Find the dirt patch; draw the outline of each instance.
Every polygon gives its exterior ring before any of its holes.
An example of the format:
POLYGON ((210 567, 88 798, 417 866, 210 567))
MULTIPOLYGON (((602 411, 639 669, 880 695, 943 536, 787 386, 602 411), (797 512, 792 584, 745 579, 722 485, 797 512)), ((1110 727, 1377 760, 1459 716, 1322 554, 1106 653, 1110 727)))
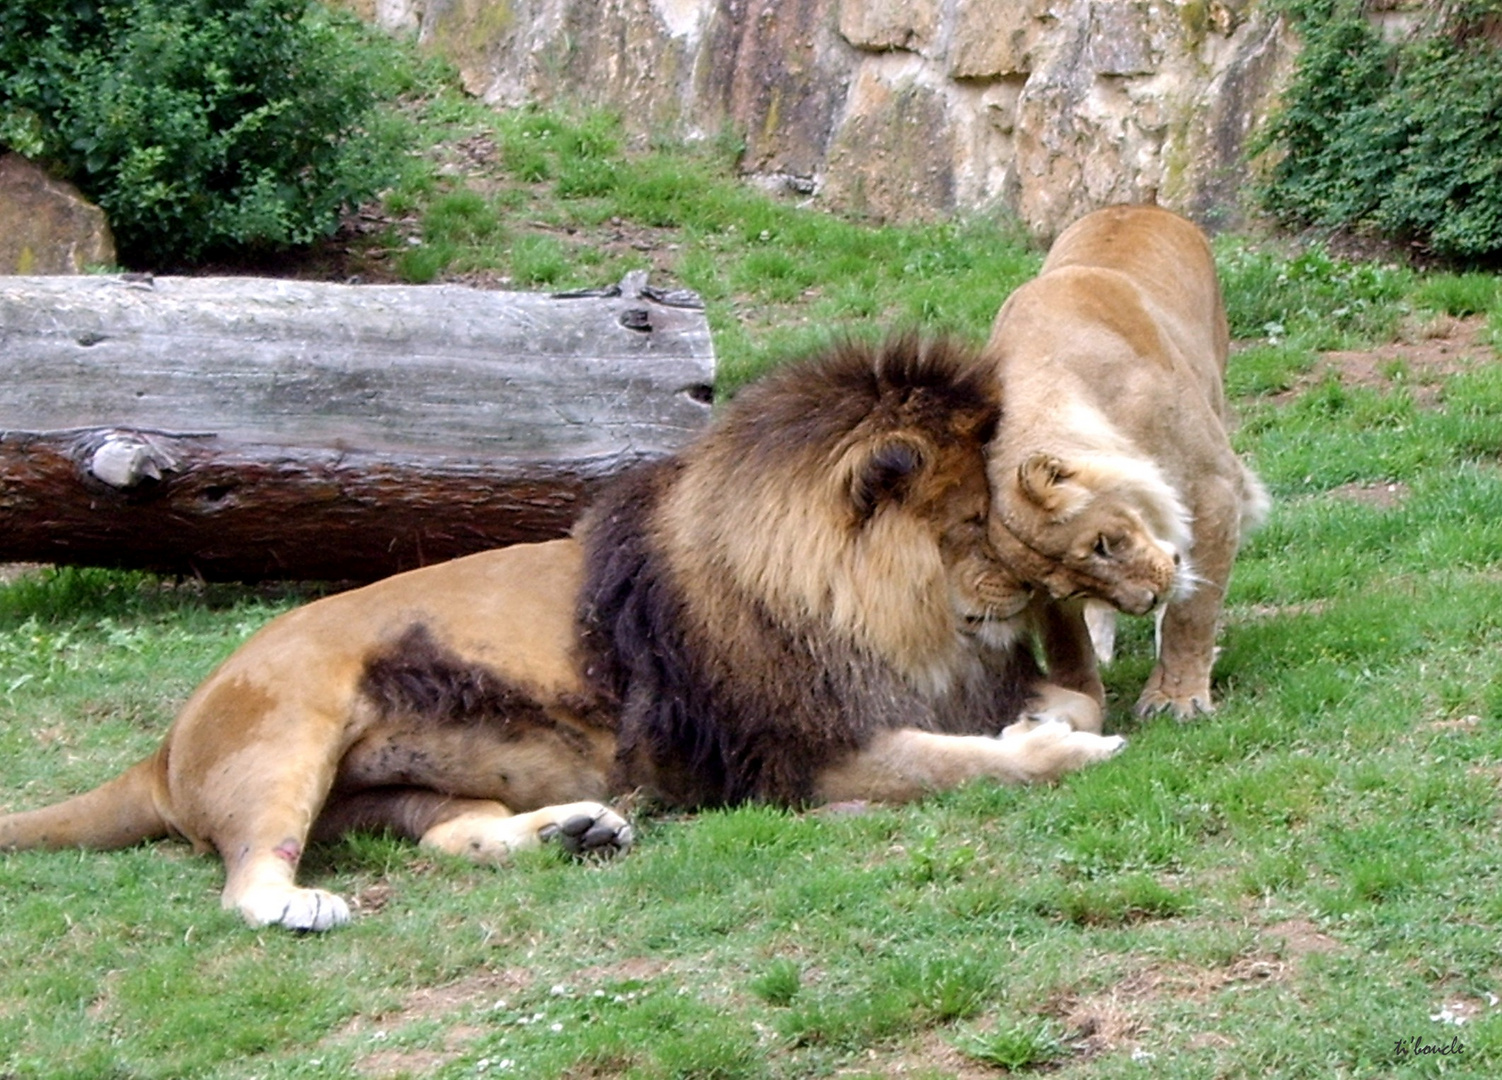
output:
POLYGON ((1268 926, 1263 933, 1266 938, 1281 939, 1283 952, 1295 959, 1311 954, 1338 952, 1342 947, 1340 942, 1319 930, 1313 922, 1303 919, 1290 919, 1268 926))
MULTIPOLYGON (((359 1016, 330 1038, 337 1043, 357 1043, 366 1050, 355 1062, 360 1076, 372 1080, 432 1074, 468 1051, 475 1040, 496 1030, 485 1018, 488 1014, 504 1015, 510 1003, 535 988, 534 973, 524 968, 506 968, 478 973, 444 986, 416 988, 399 1007, 374 1016, 359 1016), (444 1026, 426 1046, 392 1046, 403 1031, 430 1020, 444 1026)), ((613 964, 580 969, 570 977, 568 985, 555 987, 550 993, 559 997, 577 996, 582 990, 586 995, 600 985, 650 981, 672 971, 672 964, 651 958, 632 957, 613 964)))
MULTIPOLYGON (((1307 955, 1337 952, 1344 946, 1306 919, 1288 919, 1263 928, 1258 951, 1238 957, 1224 967, 1209 968, 1180 963, 1152 964, 1131 972, 1105 988, 1085 994, 1065 994, 1048 1003, 1043 1012, 1059 1021, 1067 1030, 1066 1041, 1084 1058, 1120 1050, 1145 1054, 1141 1043, 1150 1033, 1149 1016, 1153 1002, 1168 999, 1208 1004, 1215 996, 1230 987, 1242 988, 1285 983, 1295 977, 1307 955)), ((1196 1034, 1202 1045, 1228 1047, 1235 1045, 1234 1035, 1210 1030, 1196 1034)))
POLYGON ((923 1032, 913 1045, 894 1051, 868 1050, 864 1058, 835 1074, 839 1076, 868 1076, 899 1077, 915 1075, 924 1077, 941 1076, 955 1080, 993 1080, 1006 1074, 997 1068, 977 1061, 962 1053, 951 1041, 952 1033, 931 1030, 923 1032))
POLYGON ((1472 714, 1463 716, 1430 721, 1424 725, 1425 729, 1432 731, 1448 731, 1466 733, 1470 733, 1479 729, 1482 723, 1481 716, 1472 714))
POLYGON ((531 986, 533 976, 525 969, 505 969, 480 973, 444 986, 417 988, 398 1009, 375 1017, 358 1017, 334 1036, 337 1041, 357 1040, 376 1047, 356 1060, 360 1076, 378 1080, 390 1077, 429 1075, 458 1056, 487 1030, 471 1023, 453 1023, 443 1031, 440 1045, 417 1047, 384 1047, 389 1033, 426 1020, 447 1021, 477 1008, 490 1007, 531 986))
POLYGON ((1497 352, 1491 343, 1486 316, 1455 317, 1439 316, 1425 321, 1411 321, 1400 328, 1398 340, 1366 350, 1332 351, 1320 354, 1316 363, 1288 389, 1273 397, 1279 404, 1291 401, 1312 387, 1334 376, 1342 385, 1387 390, 1406 386, 1419 406, 1434 406, 1444 379, 1496 361, 1497 352))
POLYGON ((1327 494, 1335 498, 1358 503, 1378 509, 1390 509, 1403 503, 1411 493, 1411 489, 1408 485, 1398 482, 1380 482, 1376 483, 1353 483, 1340 486, 1330 490, 1327 494))

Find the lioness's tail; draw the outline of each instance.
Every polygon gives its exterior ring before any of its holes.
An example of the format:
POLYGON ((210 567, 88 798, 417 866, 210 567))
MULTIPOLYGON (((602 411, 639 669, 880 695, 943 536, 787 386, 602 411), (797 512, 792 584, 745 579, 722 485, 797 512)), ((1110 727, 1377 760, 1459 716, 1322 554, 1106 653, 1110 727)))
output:
POLYGON ((95 849, 119 848, 168 835, 170 827, 158 808, 155 795, 158 760, 154 754, 93 790, 41 809, 0 816, 0 850, 88 848, 95 849))

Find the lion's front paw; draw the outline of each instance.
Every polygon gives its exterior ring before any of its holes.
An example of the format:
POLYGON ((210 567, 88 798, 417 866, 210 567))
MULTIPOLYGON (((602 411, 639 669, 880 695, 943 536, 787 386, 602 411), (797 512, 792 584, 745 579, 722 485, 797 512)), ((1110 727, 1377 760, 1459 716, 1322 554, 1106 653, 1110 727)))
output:
POLYGON ((542 827, 537 834, 541 840, 557 842, 572 855, 609 857, 628 851, 634 839, 632 827, 624 818, 602 804, 591 807, 577 806, 566 808, 576 811, 542 827))
POLYGON ((1106 736, 1074 730, 1065 722, 1058 720, 1046 720, 1024 732, 1011 735, 1007 739, 1024 757, 1027 768, 1037 780, 1050 781, 1070 772, 1113 757, 1125 747, 1127 741, 1121 736, 1106 736))
POLYGON ((276 925, 299 931, 323 931, 347 923, 350 918, 349 906, 342 898, 324 890, 291 886, 262 885, 239 898, 235 906, 247 923, 253 927, 276 925))

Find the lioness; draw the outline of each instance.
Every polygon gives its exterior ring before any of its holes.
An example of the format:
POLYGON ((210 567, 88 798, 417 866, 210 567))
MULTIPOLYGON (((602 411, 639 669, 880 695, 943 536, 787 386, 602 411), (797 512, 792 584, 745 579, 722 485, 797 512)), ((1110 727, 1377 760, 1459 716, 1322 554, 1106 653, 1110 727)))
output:
POLYGON ((1054 597, 1039 612, 1050 680, 1104 700, 1085 617, 1090 597, 1137 615, 1159 608, 1159 656, 1137 706, 1143 714, 1170 708, 1180 719, 1213 709, 1210 680, 1219 615, 1240 539, 1266 515, 1269 501, 1263 486, 1230 447, 1223 384, 1228 347, 1227 324, 1210 247, 1198 227, 1168 211, 1148 206, 1117 206, 1089 214, 1066 229, 1052 247, 1038 277, 1011 294, 995 320, 986 353, 999 371, 1008 413, 990 448, 995 513, 1014 561, 1054 597))
POLYGON ((629 474, 607 492, 571 539, 505 548, 422 569, 311 603, 276 618, 231 655, 191 696, 157 752, 99 788, 49 808, 0 817, 0 848, 114 847, 174 834, 218 851, 228 871, 222 901, 252 923, 322 931, 350 917, 342 898, 294 883, 306 842, 357 828, 386 828, 436 849, 490 862, 553 836, 576 850, 619 851, 631 843, 631 827, 603 801, 640 785, 672 804, 698 806, 758 799, 788 804, 855 799, 903 800, 981 776, 1011 782, 1045 781, 1118 752, 1124 741, 1099 735, 1100 709, 1087 697, 1045 686, 1015 623, 1029 597, 990 544, 984 449, 999 420, 991 373, 957 348, 904 338, 877 349, 845 345, 746 388, 689 449, 629 474))

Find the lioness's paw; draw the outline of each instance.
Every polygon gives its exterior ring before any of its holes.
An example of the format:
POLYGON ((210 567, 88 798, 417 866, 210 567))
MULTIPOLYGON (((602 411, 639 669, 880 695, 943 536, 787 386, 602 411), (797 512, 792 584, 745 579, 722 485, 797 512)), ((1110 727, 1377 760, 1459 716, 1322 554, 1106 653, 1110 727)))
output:
POLYGON ((608 857, 628 851, 634 839, 632 828, 626 820, 607 807, 600 805, 590 809, 575 806, 575 812, 540 829, 538 835, 542 840, 556 842, 571 854, 578 856, 599 856, 608 857))
POLYGON ((1213 713, 1215 708, 1208 687, 1196 692, 1174 695, 1167 693, 1157 685, 1150 683, 1140 696, 1135 710, 1139 716, 1145 717, 1169 711, 1180 721, 1192 720, 1199 716, 1213 713))
POLYGON ((350 912, 347 903, 338 896, 323 890, 290 886, 263 886, 240 898, 236 908, 251 927, 278 925, 298 931, 323 931, 349 922, 350 912))

